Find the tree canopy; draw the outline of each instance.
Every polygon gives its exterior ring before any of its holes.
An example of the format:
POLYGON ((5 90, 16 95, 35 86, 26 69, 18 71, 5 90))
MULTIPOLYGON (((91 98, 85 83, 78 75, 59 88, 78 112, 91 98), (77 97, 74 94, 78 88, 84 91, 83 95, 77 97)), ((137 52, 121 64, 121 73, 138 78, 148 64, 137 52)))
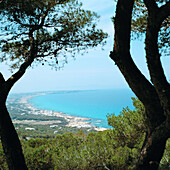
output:
POLYGON ((139 158, 137 162, 134 166, 134 169, 157 169, 163 154, 165 147, 166 142, 170 136, 170 122, 169 124, 170 116, 170 85, 166 77, 161 61, 161 55, 163 51, 168 55, 169 41, 169 27, 170 5, 170 1, 152 0, 128 0, 130 1, 122 0, 117 0, 116 15, 114 19, 115 30, 114 41, 114 45, 113 52, 111 52, 110 56, 114 61, 123 75, 127 82, 129 86, 143 104, 145 108, 145 112, 147 119, 147 130, 139 158), (138 35, 145 34, 145 46, 147 66, 150 76, 150 81, 143 75, 141 71, 134 62, 130 50, 131 40, 131 33, 134 33, 138 35))
MULTIPOLYGON (((142 39, 145 35, 147 27, 147 23, 148 11, 146 6, 143 0, 135 0, 134 3, 133 11, 132 16, 131 30, 132 32, 132 39, 142 39)), ((170 35, 170 28, 169 30, 170 22, 170 17, 167 17, 163 22, 161 26, 161 28, 159 32, 159 41, 158 39, 159 49, 161 54, 164 55, 168 56, 170 53, 169 49, 170 35)), ((156 0, 156 3, 160 6, 165 5, 166 1, 158 0, 156 0)), ((113 22, 114 22, 115 17, 112 18, 113 22)))
POLYGON ((104 33, 101 29, 97 29, 97 21, 99 17, 96 13, 82 8, 82 4, 77 1, 79 0, 24 0, 26 1, 18 0, 11 1, 5 0, 0 1, 0 49, 1 53, 0 58, 0 62, 4 62, 10 66, 11 70, 18 69, 11 77, 5 80, 1 72, 0 75, 0 135, 4 152, 6 156, 9 169, 27 169, 19 138, 13 125, 8 111, 6 107, 6 100, 9 93, 14 84, 24 75, 27 69, 37 63, 43 63, 41 64, 47 63, 54 68, 60 68, 67 62, 67 58, 70 55, 75 56, 75 52, 81 52, 82 50, 86 51, 86 49, 95 47, 98 45, 104 45, 107 37, 107 33, 104 33))
POLYGON ((96 26, 99 16, 94 12, 82 9, 82 4, 75 0, 63 1, 59 0, 47 1, 49 0, 33 1, 22 1, 24 2, 18 0, 17 2, 12 2, 6 5, 5 4, 1 5, 1 14, 0 21, 2 26, 1 27, 0 46, 3 53, 0 58, 1 62, 11 63, 11 68, 17 68, 29 57, 31 49, 34 44, 34 57, 35 61, 42 62, 43 65, 46 61, 51 66, 56 68, 62 66, 67 60, 68 53, 71 53, 74 57, 77 50, 79 52, 88 48, 94 47, 100 44, 104 46, 105 42, 104 39, 108 36, 101 29, 97 29, 96 26), (59 56, 65 57, 60 61, 59 56))
MULTIPOLYGON (((132 17, 132 35, 134 39, 135 37, 140 39, 141 37, 145 35, 147 27, 147 24, 148 10, 143 0, 136 0, 134 4, 133 12, 132 17)), ((159 32, 159 37, 158 41, 160 53, 165 55, 169 55, 170 53, 169 49, 170 35, 170 28, 169 30, 170 22, 170 17, 168 17, 162 22, 160 31, 159 32)), ((159 6, 165 5, 166 1, 158 0, 156 0, 156 2, 158 5, 159 6)))
MULTIPOLYGON (((120 115, 116 116, 113 114, 108 115, 108 123, 114 128, 99 132, 88 132, 88 134, 85 134, 85 129, 83 129, 77 133, 73 133, 55 134, 55 137, 47 139, 45 138, 41 138, 35 135, 34 139, 22 140, 22 144, 27 165, 29 169, 78 169, 82 170, 89 169, 95 170, 96 169, 108 169, 112 170, 119 169, 131 169, 137 157, 141 150, 142 142, 143 144, 147 124, 144 106, 138 99, 134 98, 133 99, 134 110, 131 110, 127 107, 121 111, 120 115)), ((168 140, 166 145, 166 149, 159 168, 162 170, 168 169, 170 159, 169 158, 170 140, 168 140)), ((0 142, 0 169, 7 169, 7 166, 4 154, 0 142)), ((25 130, 21 133, 24 134, 25 130)), ((30 138, 32 135, 30 133, 30 138)))
POLYGON ((126 146, 130 148, 135 148, 136 146, 139 150, 139 147, 143 141, 144 137, 144 135, 146 132, 146 128, 147 122, 145 113, 145 109, 139 99, 133 98, 132 97, 133 103, 133 105, 135 109, 131 110, 128 107, 123 109, 117 117, 115 114, 111 114, 107 115, 108 120, 108 124, 114 128, 113 131, 113 138, 117 141, 117 145, 120 146, 126 146))

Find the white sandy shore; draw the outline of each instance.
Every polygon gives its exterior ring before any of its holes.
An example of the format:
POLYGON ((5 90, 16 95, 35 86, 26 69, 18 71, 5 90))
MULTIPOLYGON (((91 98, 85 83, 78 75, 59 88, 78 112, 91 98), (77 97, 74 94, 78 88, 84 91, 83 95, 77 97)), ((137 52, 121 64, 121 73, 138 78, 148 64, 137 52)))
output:
MULTIPOLYGON (((105 128, 98 127, 91 125, 92 124, 88 121, 91 120, 88 118, 72 116, 65 114, 61 112, 55 112, 48 110, 39 110, 33 107, 28 101, 30 98, 42 95, 46 95, 46 93, 38 93, 34 95, 25 96, 19 101, 20 103, 25 105, 28 109, 30 109, 32 114, 42 114, 48 116, 52 116, 61 117, 65 119, 68 123, 66 126, 69 127, 75 127, 80 128, 82 127, 91 128, 97 131, 102 131, 107 129, 105 128)), ((58 124, 62 122, 54 121, 46 121, 43 123, 47 124, 51 124, 55 123, 59 126, 60 125, 58 124), (51 122, 53 123, 50 123, 51 122)), ((27 120, 26 124, 30 123, 33 124, 39 124, 41 123, 31 122, 33 121, 29 122, 27 120)), ((42 121, 41 122, 42 124, 42 121)))

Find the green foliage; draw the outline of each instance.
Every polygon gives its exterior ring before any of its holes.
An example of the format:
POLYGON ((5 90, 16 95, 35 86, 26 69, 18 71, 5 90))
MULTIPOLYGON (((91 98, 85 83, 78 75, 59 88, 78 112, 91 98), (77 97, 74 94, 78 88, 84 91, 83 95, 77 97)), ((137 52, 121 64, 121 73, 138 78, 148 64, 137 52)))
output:
POLYGON ((3 151, 2 145, 0 142, 0 169, 5 169, 3 170, 7 169, 8 166, 7 165, 6 158, 5 160, 5 155, 3 151))
POLYGON ((1 29, 0 40, 0 44, 1 50, 3 54, 0 58, 1 62, 7 61, 7 63, 12 63, 11 68, 18 68, 23 62, 27 60, 32 53, 30 52, 35 52, 34 56, 36 63, 41 62, 44 66, 44 63, 48 63, 50 66, 58 68, 63 66, 63 64, 67 62, 67 58, 68 54, 75 56, 75 52, 80 52, 81 50, 85 50, 89 48, 92 48, 100 44, 104 46, 105 42, 104 39, 107 38, 107 34, 100 29, 96 29, 96 23, 100 17, 96 14, 97 13, 82 9, 82 4, 75 0, 64 1, 60 0, 55 0, 51 1, 45 0, 41 0, 40 2, 34 1, 18 1, 18 3, 8 3, 4 6, 8 6, 3 9, 0 7, 1 11, 0 16, 1 29), (31 50, 34 45, 34 51, 31 50))
MULTIPOLYGON (((142 39, 143 35, 145 35, 147 27, 147 22, 148 12, 143 0, 135 0, 134 9, 133 7, 132 22, 131 28, 132 34, 132 38, 135 39, 142 39)), ((170 28, 169 30, 170 22, 170 17, 167 17, 163 22, 160 29, 159 34, 159 38, 158 43, 160 52, 166 55, 169 55, 170 53, 169 49, 170 35, 170 28)), ((166 1, 158 0, 156 0, 156 4, 157 3, 159 7, 165 4, 166 1)), ((114 21, 114 16, 112 19, 113 23, 114 21)))
MULTIPOLYGON (((138 156, 140 151, 141 145, 144 139, 146 119, 144 112, 144 108, 141 102, 137 98, 132 98, 134 107, 134 110, 130 110, 129 108, 124 108, 120 115, 116 116, 113 114, 108 116, 108 123, 115 128, 113 129, 107 130, 100 132, 93 132, 86 134, 81 131, 75 134, 71 133, 66 133, 62 135, 58 135, 54 138, 46 139, 39 139, 21 140, 22 144, 24 153, 26 160, 27 165, 30 170, 36 169, 40 169, 44 170, 48 169, 65 170, 75 169, 82 170, 87 170, 85 169, 94 170, 100 170, 107 169, 114 170, 131 169, 133 164, 138 156)), ((160 169, 164 170, 168 168, 170 160, 170 141, 168 139, 165 152, 160 164, 160 169)), ((1 160, 0 169, 7 169, 7 167, 1 145, 0 147, 0 162, 1 160)))
MULTIPOLYGON (((112 126, 114 128, 112 132, 113 139, 115 143, 115 149, 116 151, 120 150, 120 156, 116 155, 117 160, 118 159, 122 158, 117 162, 121 163, 123 159, 124 160, 123 165, 126 167, 131 168, 131 167, 138 156, 144 140, 147 123, 147 119, 145 113, 144 107, 140 100, 135 98, 132 98, 134 109, 135 110, 131 110, 127 107, 128 108, 123 108, 123 111, 117 116, 114 115, 116 114, 108 115, 107 114, 108 120, 108 124, 112 126), (125 150, 125 154, 121 157, 121 149, 125 150), (125 159, 128 154, 130 154, 129 155, 128 159, 125 159)), ((169 168, 170 156, 170 138, 167 142, 165 152, 160 164, 160 168, 158 169, 165 169, 169 168)))
POLYGON ((66 148, 66 149, 71 147, 72 146, 77 146, 82 142, 81 138, 75 137, 74 137, 72 133, 64 133, 66 134, 56 136, 56 138, 54 140, 55 144, 59 147, 61 148, 62 147, 66 148))
POLYGON ((140 144, 143 142, 145 130, 146 130, 146 120, 144 108, 142 104, 138 99, 132 98, 135 109, 134 110, 130 110, 127 106, 127 108, 123 108, 123 111, 117 116, 114 114, 106 116, 108 117, 108 124, 114 128, 113 131, 113 135, 116 141, 117 141, 117 145, 124 146, 126 146, 130 148, 135 148, 136 146, 139 150, 140 146, 140 144))
POLYGON ((48 147, 45 145, 43 145, 39 147, 32 149, 34 148, 27 148, 27 152, 23 155, 25 155, 26 163, 28 167, 30 170, 39 169, 47 170, 53 167, 52 158, 51 152, 50 152, 48 147))
POLYGON ((46 144, 47 143, 47 139, 39 139, 33 140, 35 139, 30 139, 30 141, 29 139, 27 143, 28 145, 28 146, 33 148, 37 148, 41 146, 46 144))
POLYGON ((166 170, 169 169, 170 163, 170 139, 168 139, 166 144, 166 148, 164 152, 164 154, 160 163, 160 168, 158 169, 162 170, 166 170))
MULTIPOLYGON (((145 34, 147 27, 147 22, 148 12, 146 7, 143 1, 144 0, 136 0, 135 3, 132 18, 132 29, 131 29, 133 34, 133 38, 139 38, 143 35, 145 34)), ((158 43, 161 54, 162 53, 166 54, 164 55, 169 55, 168 46, 169 48, 170 34, 170 28, 169 30, 170 22, 170 17, 167 17, 163 22, 159 32, 159 38, 158 43)), ((165 4, 165 1, 157 0, 156 1, 159 7, 165 4)))

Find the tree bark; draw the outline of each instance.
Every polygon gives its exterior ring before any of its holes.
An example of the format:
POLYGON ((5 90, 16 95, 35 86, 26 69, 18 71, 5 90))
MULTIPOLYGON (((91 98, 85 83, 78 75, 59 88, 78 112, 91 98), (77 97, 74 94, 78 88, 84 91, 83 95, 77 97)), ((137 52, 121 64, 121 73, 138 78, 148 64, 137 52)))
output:
MULTIPOLYGON (((154 27, 155 22, 156 18, 160 20, 164 17, 159 17, 154 18, 152 14, 147 34, 146 46, 147 59, 150 73, 153 84, 150 83, 140 71, 134 63, 130 53, 130 45, 131 25, 132 13, 134 2, 134 0, 118 0, 116 11, 115 22, 115 26, 114 47, 113 52, 111 52, 110 56, 115 62, 118 67, 132 90, 141 101, 144 105, 148 122, 147 135, 145 141, 141 150, 140 156, 138 161, 133 168, 143 170, 151 169, 155 170, 158 169, 159 164, 164 152, 166 141, 170 136, 170 123, 169 112, 170 104, 169 106, 170 98, 170 92, 169 85, 166 80, 161 66, 159 53, 157 47, 153 46, 157 44, 157 37, 155 36, 156 32, 158 34, 159 29, 154 27), (154 25, 152 28, 152 24, 154 25)), ((158 10, 155 0, 146 0, 150 6, 151 3, 157 14, 158 10)), ((163 7, 159 12, 166 16, 162 9, 169 11, 167 7, 163 7)), ((159 26, 161 22, 158 20, 159 26)))
POLYGON ((30 54, 23 64, 20 67, 18 71, 14 74, 7 80, 5 82, 5 80, 2 74, 0 72, 0 135, 4 152, 6 157, 8 166, 10 170, 26 170, 27 168, 25 161, 24 154, 23 156, 21 144, 16 131, 14 127, 8 111, 6 107, 6 100, 9 93, 11 89, 18 80, 23 76, 26 71, 26 70, 33 62, 37 55, 37 47, 36 47, 32 31, 30 31, 30 54))
POLYGON ((161 8, 158 8, 156 2, 154 3, 150 3, 150 1, 155 1, 153 0, 145 0, 145 3, 148 9, 148 19, 146 37, 145 43, 146 47, 146 57, 148 65, 148 69, 150 73, 152 83, 153 83, 158 95, 160 99, 161 104, 164 109, 164 113, 166 117, 170 116, 170 85, 167 80, 165 76, 163 68, 160 60, 161 54, 159 53, 158 44, 158 33, 160 30, 162 22, 166 19, 167 15, 166 14, 170 15, 170 2, 165 5, 161 8), (167 10, 165 9, 169 9, 169 11, 166 12, 168 13, 163 13, 162 10, 167 10))
POLYGON ((16 131, 11 120, 9 113, 6 107, 6 101, 9 91, 9 89, 2 74, 0 72, 0 135, 3 148, 6 158, 9 170, 26 170, 27 168, 24 157, 22 152, 22 148, 16 131))
POLYGON ((10 170, 26 170, 27 168, 24 157, 22 151, 22 149, 19 138, 13 125, 7 109, 4 101, 1 101, 0 104, 0 132, 1 140, 4 152, 6 156, 7 163, 10 170))
POLYGON ((169 128, 167 128, 167 126, 165 122, 164 122, 152 132, 147 136, 146 135, 146 140, 142 148, 138 162, 134 165, 133 169, 142 170, 154 170, 158 169, 160 161, 162 158, 164 151, 167 139, 168 139, 169 133, 169 128))

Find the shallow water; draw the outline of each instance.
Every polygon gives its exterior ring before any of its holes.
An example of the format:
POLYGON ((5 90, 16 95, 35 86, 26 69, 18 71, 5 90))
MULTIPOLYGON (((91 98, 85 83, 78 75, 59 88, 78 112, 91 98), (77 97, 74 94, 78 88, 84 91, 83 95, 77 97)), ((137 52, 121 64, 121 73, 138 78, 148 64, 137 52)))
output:
POLYGON ((114 113, 118 115, 122 109, 122 108, 127 106, 131 109, 133 109, 133 107, 131 97, 135 96, 131 91, 130 89, 116 89, 112 90, 94 90, 72 91, 58 91, 50 93, 46 93, 46 95, 37 96, 30 99, 30 102, 34 105, 32 106, 36 107, 40 109, 51 110, 58 112, 62 112, 73 116, 78 116, 82 117, 91 118, 91 121, 93 125, 101 127, 106 127, 108 128, 106 115, 109 113, 114 113))

